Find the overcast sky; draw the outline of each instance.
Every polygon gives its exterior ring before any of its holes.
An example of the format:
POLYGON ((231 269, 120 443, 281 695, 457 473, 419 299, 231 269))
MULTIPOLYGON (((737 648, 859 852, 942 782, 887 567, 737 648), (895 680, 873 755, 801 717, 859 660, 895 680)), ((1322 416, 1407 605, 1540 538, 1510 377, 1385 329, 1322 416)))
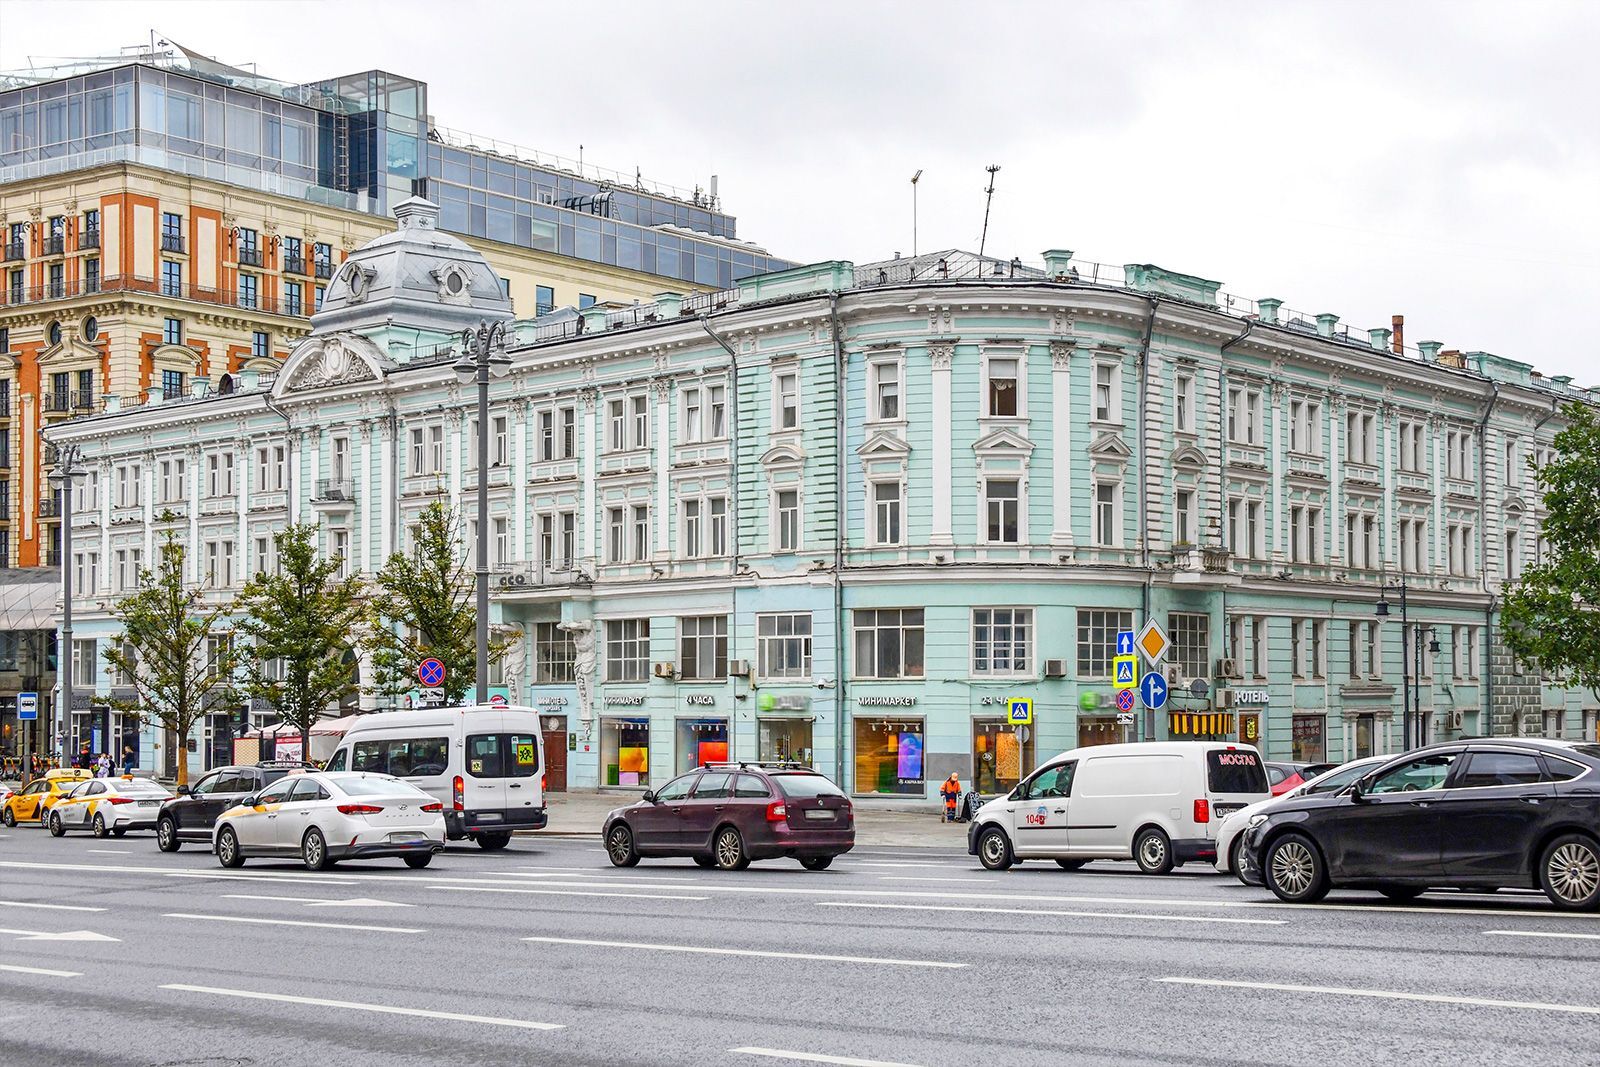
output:
POLYGON ((0 70, 49 56, 111 54, 156 32, 201 52, 294 82, 378 67, 429 82, 431 110, 441 124, 575 157, 690 188, 715 174, 742 236, 792 260, 883 258, 911 250, 911 175, 920 168, 920 249, 978 246, 987 163, 1000 163, 987 250, 1032 261, 1052 246, 1107 263, 1148 262, 1214 279, 1243 297, 1275 296, 1305 313, 1332 312, 1363 329, 1405 314, 1408 340, 1497 353, 1600 386, 1594 311, 1600 276, 1600 3, 1473 2, 945 3, 503 3, 480 0, 201 3, 0 1, 0 70))

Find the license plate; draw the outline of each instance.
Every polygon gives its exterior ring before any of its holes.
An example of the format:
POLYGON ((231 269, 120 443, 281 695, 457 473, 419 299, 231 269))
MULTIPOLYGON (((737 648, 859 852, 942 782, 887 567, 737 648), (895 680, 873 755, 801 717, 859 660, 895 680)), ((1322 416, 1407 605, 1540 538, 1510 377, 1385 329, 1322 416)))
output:
POLYGON ((807 820, 830 821, 834 820, 834 813, 828 810, 810 809, 805 812, 805 817, 807 820))
POLYGON ((1214 806, 1214 810, 1219 817, 1225 816, 1241 809, 1246 805, 1240 804, 1219 804, 1214 806))
POLYGON ((154 800, 142 800, 137 802, 137 806, 141 808, 146 808, 158 806, 158 802, 154 800))
POLYGON ((499 813, 480 813, 473 816, 477 821, 484 822, 501 821, 504 817, 499 813))
POLYGON ((400 843, 421 841, 426 837, 422 832, 406 831, 401 832, 391 832, 388 836, 388 840, 393 843, 400 843))

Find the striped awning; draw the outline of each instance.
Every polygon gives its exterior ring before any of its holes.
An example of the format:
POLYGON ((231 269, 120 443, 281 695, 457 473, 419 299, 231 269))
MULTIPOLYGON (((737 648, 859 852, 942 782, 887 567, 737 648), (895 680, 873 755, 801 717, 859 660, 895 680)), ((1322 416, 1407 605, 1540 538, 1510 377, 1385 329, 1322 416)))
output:
POLYGON ((1174 712, 1169 714, 1169 735, 1174 738, 1195 737, 1211 738, 1233 735, 1235 728, 1235 714, 1222 712, 1202 713, 1174 712))

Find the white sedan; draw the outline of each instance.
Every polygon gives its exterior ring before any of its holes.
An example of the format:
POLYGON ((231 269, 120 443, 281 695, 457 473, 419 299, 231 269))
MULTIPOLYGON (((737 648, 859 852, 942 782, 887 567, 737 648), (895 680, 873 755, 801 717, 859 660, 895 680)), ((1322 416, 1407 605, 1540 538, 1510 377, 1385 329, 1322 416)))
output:
POLYGON ((1216 870, 1223 873, 1233 872, 1243 883, 1250 885, 1259 884, 1259 872, 1246 872, 1240 862, 1238 844, 1252 817, 1269 809, 1277 802, 1304 795, 1337 791, 1350 784, 1372 767, 1391 758, 1390 756, 1374 756, 1347 762, 1336 767, 1280 796, 1255 803, 1229 813, 1218 826, 1216 870))
POLYGON ((415 786, 385 774, 354 772, 314 772, 288 775, 219 815, 213 831, 213 850, 223 867, 240 867, 247 857, 299 857, 309 870, 323 870, 340 860, 400 856, 410 868, 426 868, 434 854, 444 849, 445 827, 441 803, 415 786))
POLYGON ((162 804, 174 795, 157 783, 148 779, 128 777, 87 779, 75 786, 70 793, 56 802, 49 810, 46 826, 52 836, 61 837, 69 830, 90 830, 95 837, 105 838, 108 834, 121 837, 131 829, 153 829, 162 804))

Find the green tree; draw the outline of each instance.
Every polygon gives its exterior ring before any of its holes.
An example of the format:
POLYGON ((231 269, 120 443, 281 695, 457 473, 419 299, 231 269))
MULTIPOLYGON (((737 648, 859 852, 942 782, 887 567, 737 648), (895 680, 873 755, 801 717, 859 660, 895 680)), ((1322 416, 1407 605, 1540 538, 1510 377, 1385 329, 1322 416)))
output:
MULTIPOLYGON (((375 676, 374 689, 385 695, 398 696, 418 689, 417 666, 422 659, 435 656, 445 665, 444 696, 447 703, 459 704, 474 685, 476 669, 476 621, 474 576, 468 567, 460 517, 456 510, 437 502, 428 506, 411 529, 411 553, 395 552, 377 575, 368 606, 367 647, 371 655, 375 676)), ((500 659, 516 634, 492 634, 489 651, 492 662, 500 659)))
POLYGON ((320 714, 356 685, 356 667, 352 653, 364 618, 363 585, 358 576, 342 577, 343 560, 319 555, 316 546, 317 524, 296 524, 274 535, 279 568, 272 574, 258 573, 244 588, 239 596, 237 631, 251 639, 248 655, 242 657, 245 693, 272 703, 283 719, 299 729, 304 759, 310 759, 310 728, 320 714))
POLYGON ((187 585, 183 579, 185 550, 169 531, 160 549, 157 567, 141 570, 136 590, 118 602, 112 614, 122 625, 122 636, 103 655, 113 670, 130 681, 138 699, 111 701, 120 711, 157 724, 169 733, 170 743, 176 746, 176 782, 181 785, 187 782, 186 744, 197 721, 214 706, 229 706, 239 699, 232 682, 237 657, 227 625, 233 609, 229 602, 205 607, 203 587, 187 585))
POLYGON ((1544 547, 1539 562, 1525 568, 1519 581, 1505 592, 1502 611, 1504 640, 1518 661, 1568 679, 1570 683, 1600 693, 1600 419, 1589 405, 1574 403, 1561 409, 1567 425, 1554 438, 1554 456, 1535 472, 1547 513, 1540 529, 1544 547))

